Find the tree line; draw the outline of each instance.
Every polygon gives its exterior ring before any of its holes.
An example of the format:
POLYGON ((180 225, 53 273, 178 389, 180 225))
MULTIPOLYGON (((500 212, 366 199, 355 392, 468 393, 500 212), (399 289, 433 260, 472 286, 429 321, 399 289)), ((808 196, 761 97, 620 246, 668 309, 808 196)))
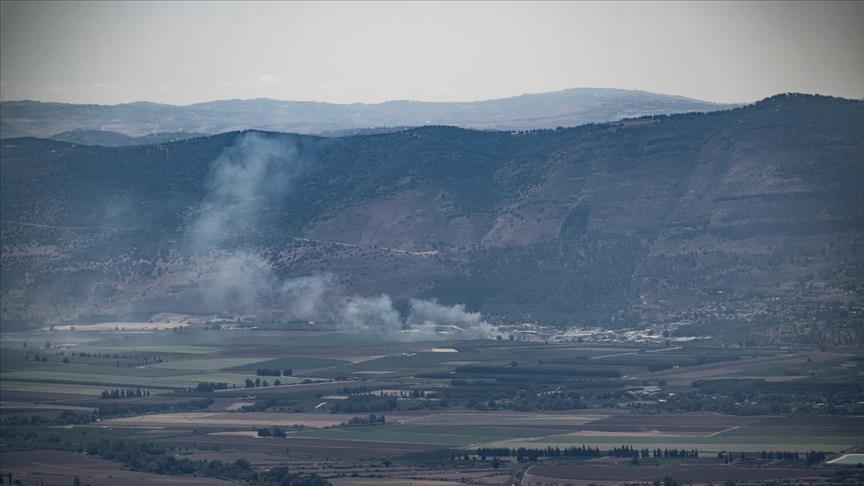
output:
POLYGON ((100 399, 112 399, 133 398, 137 398, 150 396, 150 391, 139 388, 133 389, 117 389, 103 390, 100 395, 100 399))
POLYGON ((624 445, 610 449, 602 450, 596 446, 578 446, 562 448, 557 447, 535 448, 510 448, 492 447, 478 448, 476 454, 484 460, 488 457, 516 457, 518 461, 536 461, 540 458, 557 458, 568 457, 589 458, 598 457, 641 458, 686 458, 690 459, 699 457, 699 451, 695 449, 651 449, 647 448, 637 449, 629 445, 624 445))
POLYGON ((255 370, 257 376, 269 376, 273 377, 288 376, 292 376, 294 370, 290 369, 273 369, 259 368, 255 370))

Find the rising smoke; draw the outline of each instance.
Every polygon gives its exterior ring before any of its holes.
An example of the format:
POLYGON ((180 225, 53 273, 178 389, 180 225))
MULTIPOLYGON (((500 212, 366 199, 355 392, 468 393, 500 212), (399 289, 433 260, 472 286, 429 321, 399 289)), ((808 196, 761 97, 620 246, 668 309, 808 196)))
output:
POLYGON ((408 340, 452 337, 469 338, 492 338, 497 331, 477 313, 467 312, 462 305, 446 306, 430 300, 412 299, 406 316, 402 316, 389 296, 366 297, 346 295, 338 284, 335 275, 326 272, 292 278, 279 278, 265 250, 256 250, 242 244, 243 236, 255 233, 259 225, 266 224, 264 214, 283 202, 309 164, 300 157, 295 146, 284 139, 256 133, 248 133, 241 136, 213 162, 207 182, 207 194, 188 225, 186 237, 188 249, 194 254, 201 255, 196 273, 202 275, 200 291, 207 307, 212 310, 242 313, 257 313, 264 309, 278 309, 282 319, 334 320, 343 324, 346 329, 390 339, 408 340))
POLYGON ((253 132, 241 135, 235 143, 224 151, 213 163, 206 183, 207 193, 189 228, 188 240, 193 250, 202 251, 222 247, 231 239, 255 229, 260 224, 263 213, 270 208, 279 205, 290 192, 307 165, 297 154, 297 149, 290 141, 253 132))
POLYGON ((451 306, 443 305, 434 300, 410 299, 411 311, 407 319, 407 328, 414 330, 418 330, 425 333, 439 333, 455 335, 468 338, 494 338, 498 332, 497 328, 485 321, 480 313, 466 311, 464 305, 458 304, 451 306))
POLYGON ((498 334, 498 329, 482 319, 479 313, 467 312, 463 305, 445 306, 433 300, 411 299, 407 317, 403 319, 395 308, 390 297, 385 294, 377 297, 350 297, 345 300, 341 310, 341 321, 351 329, 383 336, 390 339, 407 340, 424 340, 450 338, 479 339, 492 339, 498 334))

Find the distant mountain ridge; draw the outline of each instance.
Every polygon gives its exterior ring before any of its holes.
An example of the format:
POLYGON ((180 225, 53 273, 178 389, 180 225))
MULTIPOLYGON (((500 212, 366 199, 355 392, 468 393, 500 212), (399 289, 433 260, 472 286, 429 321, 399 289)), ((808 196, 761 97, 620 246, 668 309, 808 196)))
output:
POLYGON ((713 111, 731 108, 736 105, 712 103, 684 97, 629 90, 590 88, 575 88, 556 92, 522 95, 508 98, 468 102, 444 102, 392 101, 371 104, 357 103, 349 104, 263 99, 214 101, 183 106, 143 102, 114 105, 88 105, 30 101, 0 101, 0 135, 3 139, 25 136, 45 138, 64 132, 93 130, 115 132, 134 138, 156 133, 187 132, 211 134, 248 129, 313 134, 375 128, 447 125, 478 129, 521 130, 575 126, 647 115, 713 111))
POLYGON ((33 138, 5 139, 0 146, 0 228, 2 232, 2 322, 28 325, 92 315, 115 317, 128 313, 254 311, 260 314, 298 308, 290 292, 316 289, 316 281, 358 296, 390 295, 397 304, 416 297, 457 304, 501 322, 533 321, 633 327, 650 322, 710 324, 716 322, 765 327, 795 325, 800 332, 832 325, 860 335, 864 297, 864 102, 806 95, 782 95, 734 110, 661 116, 572 128, 519 132, 471 130, 440 126, 336 138, 255 131, 233 132, 176 142, 123 147, 99 147, 33 138), (208 301, 208 291, 231 289, 246 280, 258 300, 245 307, 243 291, 208 301))
POLYGON ((176 132, 168 132, 154 133, 142 136, 134 137, 118 132, 103 130, 88 130, 76 129, 49 136, 50 139, 85 145, 113 146, 115 147, 135 145, 144 145, 173 142, 201 137, 207 135, 200 133, 176 132))

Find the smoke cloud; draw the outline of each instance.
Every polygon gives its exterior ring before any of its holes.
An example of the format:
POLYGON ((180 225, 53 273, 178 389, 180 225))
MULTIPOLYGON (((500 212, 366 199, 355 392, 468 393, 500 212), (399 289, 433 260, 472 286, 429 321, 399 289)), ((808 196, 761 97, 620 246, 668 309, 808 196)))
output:
POLYGON ((494 338, 497 333, 497 329, 483 319, 480 313, 466 311, 464 305, 458 304, 451 306, 443 305, 433 300, 410 299, 411 311, 407 320, 407 327, 412 330, 417 329, 427 332, 431 332, 454 335, 466 338, 494 338))
POLYGON ((188 247, 197 257, 196 271, 200 276, 199 289, 206 305, 210 310, 257 314, 271 309, 282 319, 322 320, 337 321, 347 330, 367 334, 371 333, 384 339, 405 340, 459 338, 493 338, 497 329, 482 319, 479 313, 468 312, 463 305, 447 306, 431 300, 411 299, 407 316, 402 316, 388 295, 368 297, 345 295, 332 272, 280 279, 265 251, 255 251, 240 242, 267 221, 264 214, 284 201, 307 166, 298 156, 296 147, 282 139, 255 133, 243 134, 213 162, 207 182, 207 193, 202 204, 193 214, 186 233, 188 247))
POLYGON ((243 134, 212 163, 206 185, 207 193, 200 207, 194 212, 186 233, 187 245, 193 254, 207 255, 199 260, 198 271, 203 277, 199 287, 207 307, 215 310, 248 313, 255 312, 262 308, 282 310, 284 319, 310 319, 324 312, 327 295, 333 288, 333 276, 329 274, 310 275, 291 279, 280 279, 266 255, 251 248, 242 247, 242 239, 255 234, 260 226, 267 223, 264 214, 282 203, 306 168, 306 163, 298 156, 296 146, 283 137, 273 137, 254 132, 243 134))
POLYGON ((212 254, 200 265, 209 271, 202 280, 199 289, 208 308, 217 311, 228 311, 238 313, 257 313, 263 309, 274 311, 276 316, 286 319, 299 320, 319 319, 331 314, 332 302, 338 298, 338 287, 335 283, 335 276, 329 273, 323 273, 284 279, 279 278, 268 260, 261 256, 242 250, 234 250, 212 254))
POLYGON ((371 332, 384 335, 394 335, 404 327, 399 313, 393 306, 391 298, 385 294, 377 297, 350 297, 345 299, 340 314, 343 324, 350 329, 362 332, 371 332))
POLYGON ((225 246, 231 239, 252 231, 260 224, 263 213, 271 207, 277 207, 291 191, 296 180, 305 169, 305 164, 297 155, 296 147, 285 139, 270 137, 255 132, 242 135, 212 163, 206 186, 208 192, 189 227, 188 238, 193 250, 200 251, 225 246))
POLYGON ((441 304, 433 300, 411 299, 408 315, 404 320, 394 306, 391 298, 385 294, 377 297, 353 297, 347 298, 341 310, 341 318, 344 325, 357 332, 372 333, 389 339, 404 340, 426 340, 452 338, 467 339, 492 339, 497 333, 497 328, 483 320, 481 314, 469 312, 460 304, 449 306, 441 304))

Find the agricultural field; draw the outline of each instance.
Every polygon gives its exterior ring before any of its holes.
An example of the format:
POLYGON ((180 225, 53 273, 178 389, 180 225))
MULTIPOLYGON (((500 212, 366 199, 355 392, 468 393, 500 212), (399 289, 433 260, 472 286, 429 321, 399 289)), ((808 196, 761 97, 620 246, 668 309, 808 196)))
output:
POLYGON ((671 448, 684 449, 696 448, 703 452, 716 454, 724 451, 807 450, 814 448, 828 452, 839 452, 860 446, 864 432, 864 417, 820 417, 816 420, 812 417, 803 418, 759 416, 751 417, 732 417, 720 415, 675 414, 658 416, 648 415, 619 415, 586 424, 574 432, 527 439, 518 439, 494 442, 488 445, 495 447, 565 447, 587 443, 610 446, 625 444, 640 448, 661 449, 671 448))
POLYGON ((133 484, 159 486, 228 486, 236 483, 208 478, 199 478, 150 474, 127 470, 117 463, 87 456, 79 453, 45 450, 4 453, 3 472, 24 484, 44 484, 48 485, 73 484, 77 477, 82 483, 94 486, 114 486, 118 484, 133 484))
POLYGON ((214 329, 191 320, 182 328, 146 331, 124 327, 42 330, 3 336, 0 374, 3 474, 61 482, 76 476, 95 486, 119 479, 146 484, 204 484, 200 475, 215 474, 228 484, 244 484, 254 468, 282 468, 316 474, 337 485, 408 484, 640 484, 671 477, 694 485, 728 479, 745 482, 776 480, 804 482, 854 474, 854 455, 864 448, 864 409, 859 377, 864 371, 862 355, 850 349, 729 348, 702 342, 666 344, 627 341, 585 344, 503 340, 388 342, 331 330, 255 328, 214 329), (145 445, 136 455, 152 459, 143 466, 110 452, 145 445), (593 456, 569 458, 551 452, 587 447, 593 456), (656 457, 656 450, 691 451, 687 457, 656 457), (639 465, 614 450, 640 450, 639 465), (59 465, 41 469, 36 450, 59 465), (787 453, 781 461, 760 459, 766 451, 787 453), (76 462, 78 451, 93 447, 93 455, 76 462), (167 456, 183 466, 165 467, 167 456), (809 463, 802 458, 808 451, 818 455, 809 463))
POLYGON ((623 482, 640 484, 651 483, 673 477, 679 481, 697 484, 730 481, 785 481, 794 480, 803 481, 808 480, 812 481, 819 480, 819 474, 807 469, 756 467, 715 467, 695 465, 680 465, 635 467, 625 464, 611 464, 593 465, 540 465, 529 467, 523 479, 523 485, 534 486, 554 484, 569 484, 578 485, 595 484, 599 485, 618 484, 623 482))

